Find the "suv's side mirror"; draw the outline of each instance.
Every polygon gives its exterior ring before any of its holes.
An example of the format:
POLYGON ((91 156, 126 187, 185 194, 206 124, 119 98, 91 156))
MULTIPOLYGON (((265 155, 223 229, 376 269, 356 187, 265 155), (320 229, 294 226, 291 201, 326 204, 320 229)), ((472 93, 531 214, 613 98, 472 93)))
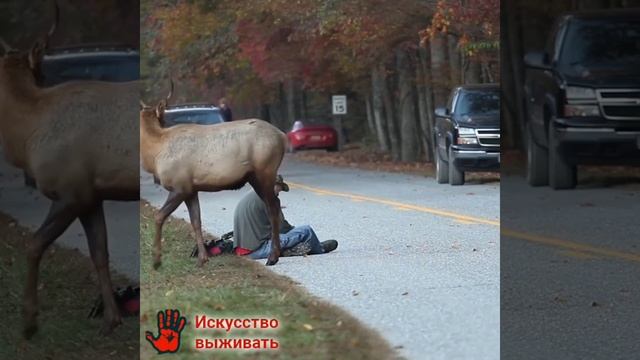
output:
POLYGON ((547 53, 543 52, 530 52, 525 55, 524 60, 525 65, 532 68, 542 69, 545 70, 550 68, 549 58, 547 53))
POLYGON ((435 115, 438 117, 442 117, 444 118, 449 117, 450 114, 448 109, 444 107, 439 107, 435 109, 435 115))

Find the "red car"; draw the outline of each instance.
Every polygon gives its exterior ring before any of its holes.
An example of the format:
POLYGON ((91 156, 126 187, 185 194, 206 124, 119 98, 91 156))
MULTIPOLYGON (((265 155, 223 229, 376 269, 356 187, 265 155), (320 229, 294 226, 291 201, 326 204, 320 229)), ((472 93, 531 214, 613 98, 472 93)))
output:
POLYGON ((289 151, 291 152, 303 149, 326 149, 329 151, 337 151, 338 147, 338 135, 336 130, 330 125, 306 125, 301 121, 297 120, 294 124, 292 130, 287 133, 289 141, 289 151))

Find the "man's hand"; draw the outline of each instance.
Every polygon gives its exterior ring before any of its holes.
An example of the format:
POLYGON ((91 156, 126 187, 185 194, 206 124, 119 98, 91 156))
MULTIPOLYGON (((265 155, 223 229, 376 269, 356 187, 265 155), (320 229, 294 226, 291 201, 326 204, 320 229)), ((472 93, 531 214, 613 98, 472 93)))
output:
POLYGON ((160 354, 169 352, 170 353, 174 353, 180 348, 180 334, 186 324, 186 317, 181 317, 178 310, 167 309, 165 312, 159 311, 157 315, 157 320, 159 335, 154 338, 152 333, 148 331, 146 333, 146 339, 160 354))

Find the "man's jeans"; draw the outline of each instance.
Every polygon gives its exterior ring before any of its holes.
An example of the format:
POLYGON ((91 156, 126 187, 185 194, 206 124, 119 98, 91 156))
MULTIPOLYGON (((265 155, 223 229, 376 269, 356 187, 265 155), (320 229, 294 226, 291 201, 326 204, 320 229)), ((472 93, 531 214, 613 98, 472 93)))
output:
MULTIPOLYGON (((295 246, 303 242, 308 242, 311 246, 311 250, 308 254, 320 254, 324 253, 324 250, 312 228, 308 225, 301 226, 297 226, 288 232, 280 235, 281 247, 281 251, 295 246)), ((248 256, 253 259, 266 259, 270 254, 271 250, 272 240, 270 240, 265 242, 248 256)))

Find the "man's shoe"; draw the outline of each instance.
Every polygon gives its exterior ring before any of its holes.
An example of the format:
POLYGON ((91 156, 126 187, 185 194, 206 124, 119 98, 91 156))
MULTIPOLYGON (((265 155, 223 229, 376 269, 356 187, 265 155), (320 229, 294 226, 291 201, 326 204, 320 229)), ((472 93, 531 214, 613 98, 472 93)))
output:
POLYGON ((311 245, 306 242, 302 242, 290 248, 284 249, 283 250, 281 256, 285 257, 296 256, 303 256, 308 254, 311 250, 311 245))
POLYGON ((320 243, 323 248, 324 250, 324 253, 328 253, 334 250, 338 247, 338 243, 337 241, 332 239, 333 240, 328 240, 320 243))

